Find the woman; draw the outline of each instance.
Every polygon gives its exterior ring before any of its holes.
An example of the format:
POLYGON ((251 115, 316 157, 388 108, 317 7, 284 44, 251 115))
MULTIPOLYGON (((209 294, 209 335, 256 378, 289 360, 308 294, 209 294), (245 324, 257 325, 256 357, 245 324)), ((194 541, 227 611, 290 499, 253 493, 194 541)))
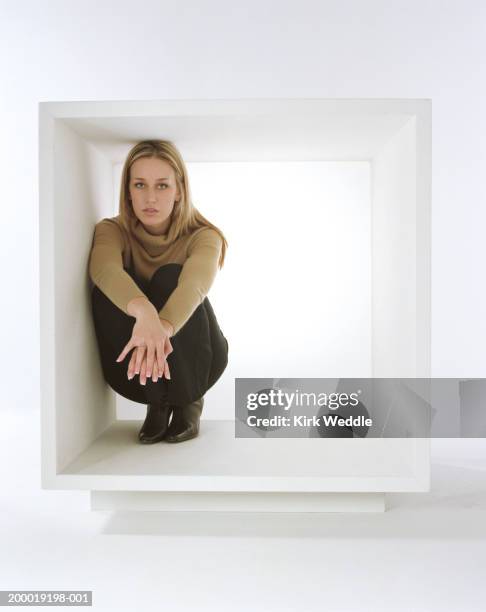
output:
POLYGON ((123 168, 118 216, 101 220, 95 227, 89 262, 89 276, 94 285, 92 292, 92 312, 104 378, 116 392, 133 401, 148 404, 146 417, 138 436, 142 443, 154 443, 163 439, 169 442, 180 442, 197 436, 205 392, 219 379, 228 362, 228 343, 219 326, 207 295, 219 268, 224 264, 227 242, 222 232, 205 218, 192 204, 187 170, 179 152, 171 141, 149 140, 138 143, 130 150, 123 168))

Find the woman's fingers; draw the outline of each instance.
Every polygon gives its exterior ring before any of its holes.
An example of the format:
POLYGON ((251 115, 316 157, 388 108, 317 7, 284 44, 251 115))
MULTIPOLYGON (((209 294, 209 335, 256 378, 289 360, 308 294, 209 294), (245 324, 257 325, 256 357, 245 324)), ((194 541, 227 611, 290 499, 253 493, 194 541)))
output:
POLYGON ((159 376, 161 377, 164 371, 165 356, 164 354, 163 347, 161 342, 157 342, 156 353, 156 357, 158 368, 159 376))
POLYGON ((157 382, 158 378, 158 363, 156 357, 156 353, 154 345, 147 348, 146 361, 146 379, 152 378, 153 382, 157 382), (150 363, 150 354, 152 354, 152 358, 150 363))
POLYGON ((126 355, 133 346, 132 340, 130 340, 126 345, 116 360, 116 362, 124 361, 123 360, 126 355))
POLYGON ((146 377, 149 378, 152 376, 152 371, 154 363, 154 354, 155 352, 154 345, 151 343, 147 345, 147 350, 145 362, 146 366, 145 374, 146 372, 146 377))
POLYGON ((139 374, 145 350, 145 346, 140 346, 136 348, 136 352, 135 373, 139 374))
POLYGON ((157 382, 160 376, 159 371, 158 362, 156 361, 153 363, 152 372, 151 374, 148 370, 147 363, 147 356, 145 355, 143 359, 140 371, 140 380, 141 384, 146 384, 146 380, 152 378, 153 382, 157 382))
POLYGON ((172 345, 167 337, 164 347, 168 354, 161 350, 162 345, 160 342, 156 345, 151 347, 145 346, 134 347, 127 371, 129 381, 138 373, 141 384, 146 384, 147 379, 151 378, 155 383, 160 378, 164 377, 170 379, 170 370, 167 357, 173 350, 172 345), (152 364, 150 368, 149 364, 150 360, 149 354, 152 353, 152 364))
POLYGON ((127 373, 128 379, 130 380, 132 379, 134 375, 135 369, 136 351, 133 351, 132 354, 128 368, 127 373))
POLYGON ((147 369, 147 354, 145 354, 142 360, 141 366, 140 369, 140 382, 145 385, 146 383, 147 378, 150 378, 150 374, 147 369))
POLYGON ((154 362, 154 364, 152 374, 152 380, 155 384, 158 380, 159 376, 158 362, 154 362))

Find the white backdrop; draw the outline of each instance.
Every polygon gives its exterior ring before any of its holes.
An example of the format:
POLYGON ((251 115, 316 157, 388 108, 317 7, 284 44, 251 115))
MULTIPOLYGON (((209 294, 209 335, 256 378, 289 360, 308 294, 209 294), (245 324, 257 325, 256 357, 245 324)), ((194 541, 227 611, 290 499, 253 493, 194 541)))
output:
POLYGON ((298 377, 371 376, 371 240, 370 165, 366 162, 271 162, 259 163, 189 164, 189 171, 193 179, 194 200, 203 204, 208 216, 223 228, 229 242, 227 266, 222 269, 210 297, 223 330, 230 329, 233 348, 231 359, 233 377, 298 377))
POLYGON ((169 98, 322 97, 432 98, 433 106, 432 301, 432 374, 436 376, 485 377, 486 293, 482 279, 486 258, 484 188, 485 137, 484 108, 485 78, 482 60, 485 55, 484 2, 468 0, 389 3, 383 1, 269 2, 226 3, 222 1, 138 2, 135 21, 133 2, 114 1, 74 3, 59 1, 0 3, 0 115, 2 186, 2 239, 0 249, 4 270, 1 307, 3 350, 0 363, 5 381, 1 405, 18 410, 39 409, 38 210, 37 103, 42 100, 151 99, 169 98))

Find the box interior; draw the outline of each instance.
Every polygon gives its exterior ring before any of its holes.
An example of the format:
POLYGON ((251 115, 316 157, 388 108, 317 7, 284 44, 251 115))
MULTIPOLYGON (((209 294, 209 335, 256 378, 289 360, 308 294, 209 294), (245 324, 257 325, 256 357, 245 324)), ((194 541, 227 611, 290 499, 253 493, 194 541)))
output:
POLYGON ((417 127, 417 109, 412 105, 325 105, 311 104, 304 114, 285 104, 273 108, 270 102, 262 108, 228 112, 224 106, 213 109, 167 107, 158 114, 111 116, 108 111, 77 114, 54 103, 50 109, 51 147, 43 153, 52 157, 50 220, 54 229, 52 269, 55 397, 52 464, 57 475, 157 473, 195 475, 198 469, 249 477, 257 464, 260 475, 281 475, 281 467, 296 476, 311 473, 352 477, 377 468, 376 457, 402 462, 403 477, 410 475, 410 440, 366 440, 353 446, 352 461, 343 463, 339 445, 331 445, 321 456, 296 458, 292 470, 286 463, 287 444, 307 444, 309 440, 287 440, 274 447, 232 437, 234 377, 284 376, 301 377, 428 376, 429 301, 427 279, 420 270, 420 259, 429 255, 429 243, 423 228, 423 177, 426 160, 417 127), (212 407, 206 415, 205 434, 188 450, 176 449, 170 460, 167 448, 141 449, 134 444, 146 408, 118 397, 103 380, 91 318, 87 265, 94 225, 99 219, 117 214, 120 163, 134 142, 156 135, 175 141, 186 161, 203 213, 224 230, 230 243, 227 268, 220 271, 210 296, 223 330, 231 341, 230 365, 220 381, 206 394, 212 407), (243 313, 250 328, 257 329, 256 347, 240 323, 243 313), (256 186, 258 192, 249 214, 242 214, 256 186), (211 442, 211 458, 196 457, 211 442), (234 189, 249 174, 253 183, 234 189), (287 332, 284 327, 294 312, 293 327, 287 332), (296 183, 286 185, 288 175, 296 183), (220 431, 221 445, 214 436, 220 431))

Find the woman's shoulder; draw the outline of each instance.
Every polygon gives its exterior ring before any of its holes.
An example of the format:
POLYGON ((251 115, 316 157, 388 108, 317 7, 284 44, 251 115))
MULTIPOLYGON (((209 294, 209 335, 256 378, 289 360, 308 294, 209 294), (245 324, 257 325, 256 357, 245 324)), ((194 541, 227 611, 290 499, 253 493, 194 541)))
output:
POLYGON ((112 217, 105 217, 98 221, 95 225, 95 227, 106 226, 114 227, 118 227, 121 229, 122 225, 121 220, 119 215, 112 217))
POLYGON ((119 215, 112 217, 106 217, 102 219, 95 224, 95 232, 98 234, 103 233, 120 239, 124 242, 126 242, 126 231, 119 215))
POLYGON ((203 243, 219 245, 222 240, 221 235, 214 228, 205 226, 194 229, 189 235, 188 239, 190 243, 203 243))
POLYGON ((121 220, 120 215, 115 216, 117 217, 105 217, 99 221, 95 224, 95 228, 105 229, 112 232, 119 233, 123 236, 126 234, 126 231, 121 220))
POLYGON ((190 237, 187 243, 187 257, 194 253, 204 253, 204 256, 210 256, 211 258, 220 256, 223 243, 221 236, 216 230, 211 227, 206 226, 195 229, 190 235, 190 237))

